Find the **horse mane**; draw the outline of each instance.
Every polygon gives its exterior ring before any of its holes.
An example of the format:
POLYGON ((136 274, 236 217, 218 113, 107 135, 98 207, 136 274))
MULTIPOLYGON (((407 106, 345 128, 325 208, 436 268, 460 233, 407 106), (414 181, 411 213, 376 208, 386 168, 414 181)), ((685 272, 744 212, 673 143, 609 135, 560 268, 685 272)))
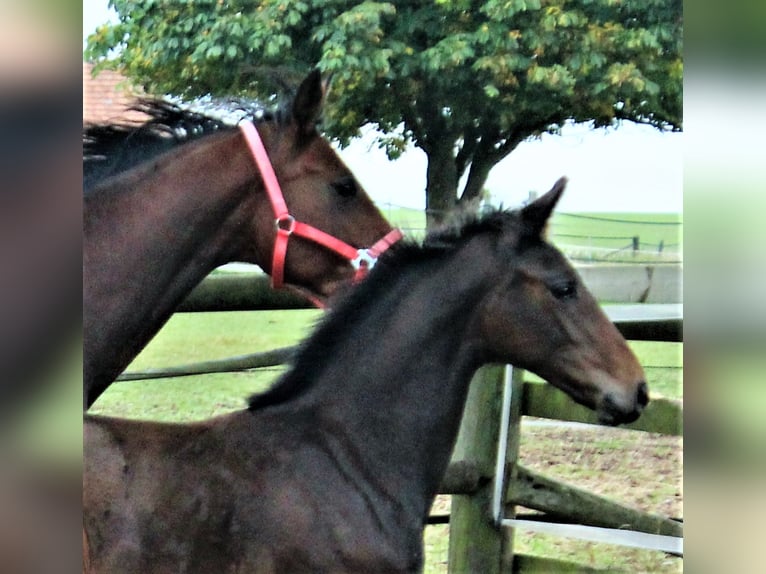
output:
POLYGON ((167 139, 177 146, 227 126, 222 120, 210 117, 205 114, 185 109, 174 103, 164 100, 144 98, 128 109, 145 114, 148 118, 144 123, 86 124, 82 130, 84 160, 101 159, 108 159, 109 155, 119 150, 120 146, 135 140, 139 143, 143 140, 167 139))
MULTIPOLYGON (((129 109, 149 116, 145 123, 85 124, 82 134, 84 170, 86 188, 104 178, 126 170, 173 148, 221 131, 235 128, 235 124, 205 112, 187 109, 184 104, 177 104, 163 99, 143 98, 129 109)), ((238 116, 239 121, 246 120, 255 122, 274 121, 283 124, 289 121, 292 103, 286 100, 275 109, 266 109, 260 103, 251 101, 228 101, 216 103, 224 112, 238 116)))
POLYGON ((481 215, 467 214, 445 226, 433 231, 420 243, 410 240, 403 240, 395 244, 382 255, 368 277, 339 300, 334 308, 322 318, 311 336, 304 340, 293 359, 290 369, 269 389, 264 392, 252 395, 248 400, 248 407, 251 411, 281 404, 306 392, 315 380, 338 344, 347 338, 353 327, 365 314, 363 310, 369 301, 381 300, 409 270, 427 262, 438 261, 454 252, 472 238, 481 234, 498 235, 509 226, 517 226, 520 230, 518 211, 494 209, 481 215))

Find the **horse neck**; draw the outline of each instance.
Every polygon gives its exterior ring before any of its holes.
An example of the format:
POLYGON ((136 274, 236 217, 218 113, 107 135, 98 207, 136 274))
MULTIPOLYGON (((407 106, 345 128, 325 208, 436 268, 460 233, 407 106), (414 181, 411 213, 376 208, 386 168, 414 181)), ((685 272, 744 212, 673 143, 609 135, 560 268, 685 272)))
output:
POLYGON ((310 432, 323 434, 327 443, 337 450, 339 460, 358 461, 389 501, 404 501, 420 520, 432 502, 454 445, 470 380, 482 361, 481 350, 476 342, 477 324, 475 312, 486 289, 487 270, 480 270, 483 259, 475 249, 466 248, 444 260, 404 270, 377 300, 357 309, 358 319, 348 329, 345 341, 326 350, 327 363, 318 369, 321 373, 298 403, 312 409, 318 423, 310 432))
MULTIPOLYGON (((192 238, 199 227, 206 227, 212 219, 222 223, 231 211, 248 193, 244 186, 257 180, 255 165, 238 130, 230 130, 175 148, 157 158, 98 184, 86 197, 86 232, 88 224, 98 225, 98 221, 89 221, 89 211, 95 211, 99 219, 114 218, 121 228, 146 231, 145 237, 150 241, 156 228, 159 234, 168 228, 175 230, 179 223, 187 223, 179 227, 190 230, 185 236, 176 230, 173 235, 176 241, 192 238)), ((103 227, 116 222, 103 220, 103 227)))
POLYGON ((244 245, 239 237, 242 229, 250 228, 257 209, 268 209, 264 193, 253 192, 255 186, 261 187, 253 161, 238 131, 232 130, 186 145, 123 175, 106 181, 86 196, 84 219, 85 236, 84 249, 85 346, 98 352, 98 344, 107 348, 117 342, 125 346, 112 365, 102 365, 106 378, 116 376, 159 329, 177 305, 212 269, 227 261, 253 259, 252 255, 238 259, 237 255, 258 250, 255 246, 244 245), (109 316, 108 325, 102 320, 109 316))

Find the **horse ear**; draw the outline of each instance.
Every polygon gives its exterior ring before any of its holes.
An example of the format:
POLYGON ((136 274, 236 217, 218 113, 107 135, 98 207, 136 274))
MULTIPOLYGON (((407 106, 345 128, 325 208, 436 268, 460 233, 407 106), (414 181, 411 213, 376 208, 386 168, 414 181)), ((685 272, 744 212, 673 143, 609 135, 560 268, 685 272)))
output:
POLYGON ((521 217, 527 232, 535 236, 543 236, 547 221, 560 198, 566 186, 567 181, 567 177, 561 177, 554 185, 552 189, 547 192, 542 196, 524 207, 521 211, 521 217))
POLYGON ((322 81, 321 74, 318 69, 314 69, 302 82, 293 101, 292 112, 293 118, 297 124, 301 133, 308 134, 314 129, 322 108, 328 84, 322 81))

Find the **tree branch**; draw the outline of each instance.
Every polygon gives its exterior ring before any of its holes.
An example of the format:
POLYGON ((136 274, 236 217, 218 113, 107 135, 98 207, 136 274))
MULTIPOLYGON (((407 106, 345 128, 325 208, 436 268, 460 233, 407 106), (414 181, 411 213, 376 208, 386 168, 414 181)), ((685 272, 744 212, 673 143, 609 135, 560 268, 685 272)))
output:
POLYGON ((478 130, 475 126, 470 126, 465 129, 465 134, 463 138, 463 143, 455 158, 455 165, 458 178, 462 177, 467 166, 473 162, 473 157, 476 149, 480 141, 478 130))
POLYGON ((463 204, 479 198, 489 173, 493 167, 508 155, 523 141, 531 135, 545 130, 554 123, 560 123, 564 121, 558 114, 546 117, 533 122, 517 123, 511 131, 501 135, 496 129, 490 128, 482 135, 476 146, 471 162, 468 180, 460 196, 459 203, 463 204))

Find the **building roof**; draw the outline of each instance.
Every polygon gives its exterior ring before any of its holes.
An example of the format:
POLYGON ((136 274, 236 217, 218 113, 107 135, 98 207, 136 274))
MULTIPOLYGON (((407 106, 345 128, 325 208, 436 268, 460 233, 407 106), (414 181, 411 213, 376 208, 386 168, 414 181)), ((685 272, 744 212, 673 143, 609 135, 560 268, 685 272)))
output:
POLYGON ((103 70, 93 77, 93 63, 83 62, 83 123, 110 123, 143 122, 149 117, 140 112, 128 109, 135 104, 140 91, 131 88, 126 78, 117 72, 110 70, 103 70))

